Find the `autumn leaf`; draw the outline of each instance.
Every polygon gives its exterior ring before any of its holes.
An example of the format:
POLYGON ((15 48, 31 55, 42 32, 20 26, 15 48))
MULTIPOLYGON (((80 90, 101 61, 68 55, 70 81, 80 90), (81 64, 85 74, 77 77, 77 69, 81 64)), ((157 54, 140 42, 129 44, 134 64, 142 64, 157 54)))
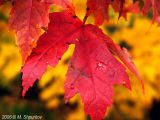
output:
POLYGON ((89 14, 93 13, 95 17, 95 23, 96 25, 100 25, 102 24, 104 20, 109 20, 109 5, 111 5, 115 12, 119 12, 119 15, 118 20, 122 15, 126 20, 126 14, 130 12, 133 13, 138 13, 140 10, 138 4, 138 2, 134 3, 132 3, 127 7, 125 6, 126 2, 125 0, 88 0, 87 3, 89 9, 90 9, 88 13, 89 14))
POLYGON ((111 2, 112 6, 116 12, 119 12, 119 15, 118 20, 120 18, 123 12, 123 10, 125 2, 124 0, 114 0, 111 2))
POLYGON ((41 30, 40 27, 42 26, 46 27, 48 23, 48 15, 49 5, 44 3, 42 3, 37 0, 15 0, 15 4, 12 9, 9 21, 9 25, 10 29, 12 29, 16 31, 17 39, 17 44, 19 45, 23 63, 24 63, 26 59, 30 54, 32 50, 36 45, 36 43, 40 35, 41 30))
POLYGON ((78 92, 80 93, 83 102, 85 106, 85 113, 90 115, 92 119, 93 120, 99 120, 103 118, 104 118, 105 112, 107 107, 112 105, 113 88, 113 84, 122 84, 126 81, 127 85, 130 89, 130 86, 128 76, 126 72, 125 71, 125 67, 117 60, 114 57, 109 51, 105 43, 102 38, 93 34, 91 30, 94 30, 94 32, 99 32, 101 31, 97 28, 96 28, 91 25, 86 25, 81 31, 79 34, 78 38, 79 42, 76 43, 76 47, 71 60, 67 75, 67 78, 65 84, 65 96, 66 102, 78 92))
POLYGON ((91 116, 93 120, 98 120, 104 117, 107 107, 112 105, 113 87, 114 84, 123 84, 130 89, 131 88, 128 76, 126 72, 125 73, 126 68, 110 53, 109 49, 117 55, 121 60, 125 62, 129 69, 133 72, 137 74, 134 64, 127 59, 130 57, 126 51, 127 50, 120 50, 119 46, 115 45, 111 39, 102 33, 101 29, 93 25, 84 25, 86 18, 86 16, 83 22, 81 21, 75 16, 67 12, 63 12, 59 13, 54 13, 50 14, 50 22, 48 27, 48 31, 41 36, 38 42, 37 48, 34 49, 31 55, 27 60, 24 66, 21 71, 23 72, 23 91, 22 95, 24 96, 26 92, 33 84, 37 78, 40 79, 42 75, 45 71, 48 65, 55 67, 61 57, 67 49, 69 44, 75 44, 76 46, 69 67, 65 84, 65 96, 66 102, 78 92, 81 94, 82 100, 85 105, 85 112, 91 116))
POLYGON ((146 15, 151 7, 153 8, 153 17, 152 22, 153 24, 156 20, 160 26, 160 0, 146 0, 146 1, 142 10, 143 15, 146 15))
POLYGON ((127 6, 125 6, 125 1, 124 0, 118 1, 120 0, 115 0, 111 3, 113 8, 115 12, 119 12, 119 15, 118 20, 121 16, 124 17, 126 20, 127 18, 127 13, 135 13, 133 14, 138 13, 140 12, 139 3, 138 1, 134 3, 131 3, 127 6))
POLYGON ((87 14, 89 14, 93 13, 95 17, 94 16, 95 20, 95 24, 99 25, 103 23, 104 19, 109 20, 109 15, 108 11, 110 2, 110 0, 87 0, 87 4, 89 9, 89 13, 87 14))

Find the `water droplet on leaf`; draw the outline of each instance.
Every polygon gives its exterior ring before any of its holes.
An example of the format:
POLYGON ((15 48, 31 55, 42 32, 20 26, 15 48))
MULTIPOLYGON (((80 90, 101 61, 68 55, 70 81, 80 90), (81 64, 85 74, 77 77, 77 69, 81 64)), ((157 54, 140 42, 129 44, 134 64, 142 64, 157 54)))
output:
POLYGON ((102 66, 102 63, 98 63, 98 66, 102 66))
POLYGON ((34 42, 34 39, 30 40, 33 42, 34 42))
POLYGON ((106 65, 101 62, 99 62, 97 66, 97 70, 105 70, 106 69, 106 65))

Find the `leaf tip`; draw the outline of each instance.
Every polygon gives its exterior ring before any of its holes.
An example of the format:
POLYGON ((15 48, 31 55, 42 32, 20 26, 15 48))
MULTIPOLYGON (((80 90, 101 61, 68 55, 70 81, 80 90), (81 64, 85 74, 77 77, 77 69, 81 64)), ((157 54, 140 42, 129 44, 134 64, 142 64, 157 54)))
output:
POLYGON ((68 103, 68 99, 65 98, 65 104, 67 104, 68 103))
POLYGON ((22 94, 23 99, 26 93, 26 90, 23 89, 22 94))

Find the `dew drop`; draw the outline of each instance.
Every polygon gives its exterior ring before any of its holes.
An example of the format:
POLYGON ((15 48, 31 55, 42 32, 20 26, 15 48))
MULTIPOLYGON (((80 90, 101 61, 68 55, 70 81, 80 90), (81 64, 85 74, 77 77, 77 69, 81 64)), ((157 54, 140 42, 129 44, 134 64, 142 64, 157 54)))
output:
POLYGON ((45 63, 48 64, 48 62, 45 63))
POLYGON ((106 65, 105 65, 101 62, 99 62, 97 66, 97 70, 105 70, 106 69, 106 65))
POLYGON ((102 63, 97 63, 99 64, 97 65, 101 67, 102 65, 102 63))
POLYGON ((70 86, 71 89, 74 89, 74 85, 72 83, 70 86))
POLYGON ((34 42, 34 39, 30 40, 33 42, 34 42))

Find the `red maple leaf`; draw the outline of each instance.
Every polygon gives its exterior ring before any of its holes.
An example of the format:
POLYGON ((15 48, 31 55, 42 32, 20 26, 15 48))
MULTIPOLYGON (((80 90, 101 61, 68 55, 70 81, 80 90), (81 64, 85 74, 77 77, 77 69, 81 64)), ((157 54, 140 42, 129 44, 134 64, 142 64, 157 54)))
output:
POLYGON ((146 15, 151 7, 153 7, 153 17, 152 22, 153 24, 156 20, 160 26, 160 0, 146 0, 146 1, 143 7, 142 11, 143 15, 146 15))
POLYGON ((23 63, 24 63, 26 59, 30 54, 32 50, 36 45, 38 39, 40 35, 41 30, 40 27, 43 26, 47 26, 48 22, 49 22, 48 17, 48 15, 49 5, 39 2, 39 0, 14 0, 15 3, 11 11, 9 22, 10 29, 14 29, 16 31, 17 39, 17 44, 19 45, 23 63))
POLYGON ((87 4, 89 9, 91 10, 87 13, 89 14, 93 13, 95 17, 95 23, 96 25, 100 25, 102 24, 104 20, 109 20, 109 5, 111 5, 115 11, 115 12, 119 12, 119 16, 118 20, 122 15, 125 19, 126 18, 126 14, 129 12, 134 13, 138 13, 140 10, 138 4, 138 2, 130 4, 127 8, 125 5, 125 0, 88 0, 87 4))
POLYGON ((42 75, 45 71, 48 65, 55 66, 58 62, 61 57, 67 49, 69 44, 74 44, 76 45, 74 53, 70 63, 65 84, 65 96, 66 102, 78 92, 80 93, 83 102, 85 106, 85 112, 90 115, 93 120, 99 120, 104 117, 107 107, 112 105, 113 88, 113 84, 123 84, 131 90, 129 79, 127 73, 125 72, 126 68, 111 54, 109 50, 115 53, 128 67, 132 72, 139 76, 133 63, 131 60, 130 56, 125 49, 121 51, 120 47, 113 43, 111 39, 102 33, 101 29, 93 25, 84 25, 86 18, 86 16, 83 22, 81 21, 75 16, 67 12, 63 12, 59 13, 54 13, 50 14, 50 22, 48 27, 48 31, 41 36, 38 42, 37 48, 33 49, 31 56, 27 60, 24 66, 21 71, 23 72, 23 91, 22 95, 24 96, 29 87, 32 86, 36 79, 38 78, 40 79, 42 75))
POLYGON ((127 13, 135 13, 133 14, 140 12, 139 3, 138 1, 134 3, 132 3, 127 6, 125 6, 125 1, 123 0, 119 1, 121 0, 114 0, 111 4, 115 12, 119 12, 119 16, 118 20, 122 15, 126 20, 127 18, 127 13))
POLYGON ((109 5, 111 1, 112 0, 87 0, 87 4, 89 9, 89 13, 87 14, 89 14, 93 13, 95 17, 94 16, 95 20, 95 24, 99 25, 103 23, 104 19, 109 20, 109 12, 108 14, 109 5))
MULTIPOLYGON (((113 89, 113 85, 116 84, 122 84, 125 82, 127 87, 130 88, 130 85, 128 76, 126 72, 124 71, 126 70, 124 66, 117 60, 113 56, 108 49, 104 40, 105 36, 104 35, 101 31, 100 29, 91 25, 86 25, 85 27, 81 28, 78 38, 79 41, 76 44, 75 50, 72 57, 68 71, 67 76, 67 78, 65 84, 65 98, 66 102, 78 92, 80 93, 82 100, 84 104, 85 113, 90 115, 92 119, 93 120, 99 120, 103 118, 105 114, 106 110, 107 107, 112 105, 113 89)), ((105 39, 106 40, 108 40, 108 38, 105 39)))
POLYGON ((66 0, 41 0, 43 1, 37 0, 15 0, 13 8, 12 8, 10 17, 9 22, 10 29, 14 29, 16 31, 17 39, 17 43, 20 48, 20 50, 22 57, 23 64, 32 51, 33 48, 36 47, 37 41, 40 35, 41 29, 41 27, 47 27, 49 21, 48 18, 49 7, 52 3, 53 4, 60 6, 64 8, 68 8, 71 11, 73 11, 73 7, 71 3, 70 3, 66 0))

